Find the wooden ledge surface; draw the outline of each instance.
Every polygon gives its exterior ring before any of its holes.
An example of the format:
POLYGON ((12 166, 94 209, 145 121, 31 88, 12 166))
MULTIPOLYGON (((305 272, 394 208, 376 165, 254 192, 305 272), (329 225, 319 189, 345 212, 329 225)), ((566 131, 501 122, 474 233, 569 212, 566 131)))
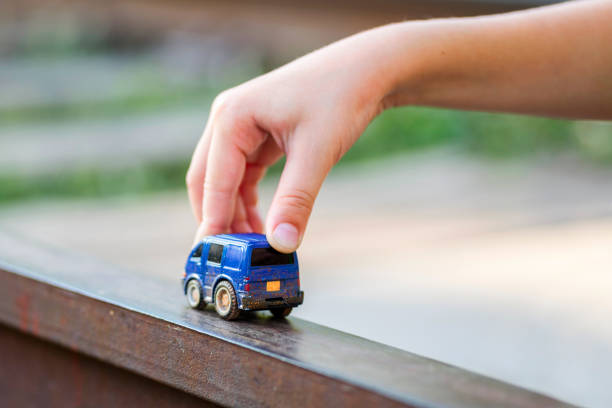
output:
POLYGON ((568 405, 555 399, 407 352, 299 319, 275 320, 263 313, 254 313, 236 322, 227 322, 219 318, 210 307, 205 311, 191 310, 186 304, 179 282, 181 265, 177 265, 176 279, 166 279, 125 270, 87 257, 68 253, 0 233, 0 322, 34 336, 131 371, 218 404, 236 406, 326 406, 330 405, 444 407, 555 407, 568 405))

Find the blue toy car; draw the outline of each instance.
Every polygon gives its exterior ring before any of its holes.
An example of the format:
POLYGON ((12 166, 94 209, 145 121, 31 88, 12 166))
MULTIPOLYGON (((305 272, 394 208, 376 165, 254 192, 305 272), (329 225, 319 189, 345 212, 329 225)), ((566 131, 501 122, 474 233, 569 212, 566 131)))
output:
POLYGON ((209 303, 214 303, 217 313, 226 320, 236 319, 242 310, 256 310, 269 309, 275 317, 286 317, 293 308, 303 303, 303 293, 300 288, 298 261, 296 253, 285 254, 277 251, 270 246, 265 236, 261 234, 223 234, 207 237, 193 248, 186 263, 182 282, 187 301, 192 308, 202 309, 209 303))

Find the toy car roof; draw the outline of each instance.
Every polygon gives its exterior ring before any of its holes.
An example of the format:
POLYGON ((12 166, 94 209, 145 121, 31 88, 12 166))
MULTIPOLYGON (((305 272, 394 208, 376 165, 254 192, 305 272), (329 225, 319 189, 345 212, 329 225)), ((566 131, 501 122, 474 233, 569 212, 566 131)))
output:
POLYGON ((269 246, 268 242, 265 235, 261 234, 253 233, 241 233, 237 234, 223 234, 215 235, 208 238, 218 238, 223 240, 230 241, 238 243, 244 243, 248 245, 265 245, 269 246))

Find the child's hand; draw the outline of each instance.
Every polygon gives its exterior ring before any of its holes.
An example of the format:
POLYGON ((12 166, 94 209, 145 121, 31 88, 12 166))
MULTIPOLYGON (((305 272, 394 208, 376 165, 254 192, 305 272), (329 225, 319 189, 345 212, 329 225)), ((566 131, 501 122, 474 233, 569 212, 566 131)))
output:
POLYGON ((190 200, 200 226, 196 238, 215 233, 261 231, 262 224, 256 209, 257 195, 256 186, 268 167, 286 153, 287 161, 266 222, 267 239, 278 251, 289 252, 295 250, 301 240, 318 191, 330 169, 352 145, 368 124, 384 107, 405 104, 589 118, 612 118, 612 83, 610 79, 612 26, 609 22, 612 11, 612 2, 593 0, 574 2, 496 16, 399 23, 360 33, 312 53, 272 72, 223 93, 214 102, 206 129, 195 151, 187 177, 190 200))
POLYGON ((366 36, 355 36, 312 53, 274 71, 222 93, 214 101, 204 133, 194 153, 187 177, 188 192, 193 210, 200 225, 196 239, 206 235, 231 232, 261 232, 263 225, 257 210, 257 185, 268 167, 285 154, 287 160, 265 224, 267 238, 273 247, 282 252, 293 252, 301 241, 315 200, 324 179, 332 167, 357 139, 371 120, 381 109, 381 101, 385 93, 375 61, 377 50, 366 50, 372 39, 366 36))

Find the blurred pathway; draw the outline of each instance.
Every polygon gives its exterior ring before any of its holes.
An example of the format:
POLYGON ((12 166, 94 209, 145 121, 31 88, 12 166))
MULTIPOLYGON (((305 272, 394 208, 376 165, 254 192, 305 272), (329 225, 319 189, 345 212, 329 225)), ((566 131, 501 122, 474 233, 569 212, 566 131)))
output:
POLYGON ((85 120, 51 123, 38 123, 4 127, 0 139, 0 173, 5 172, 11 174, 38 174, 50 171, 70 171, 82 169, 114 169, 128 167, 153 161, 183 160, 190 155, 205 126, 208 106, 203 104, 197 109, 185 109, 148 113, 108 119, 85 120))

